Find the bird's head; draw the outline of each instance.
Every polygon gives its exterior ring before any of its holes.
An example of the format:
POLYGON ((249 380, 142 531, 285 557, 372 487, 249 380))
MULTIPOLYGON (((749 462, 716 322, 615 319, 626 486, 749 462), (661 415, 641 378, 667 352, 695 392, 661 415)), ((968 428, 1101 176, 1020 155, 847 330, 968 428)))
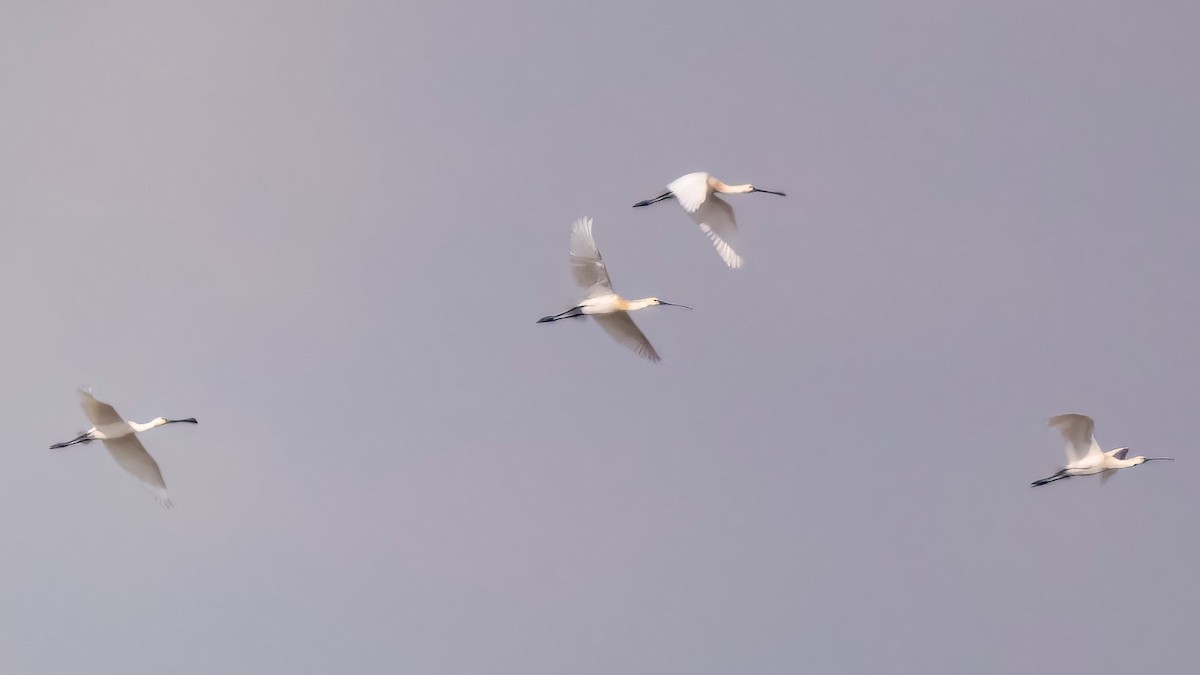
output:
POLYGON ((784 192, 770 190, 758 188, 751 185, 747 185, 746 188, 749 188, 745 192, 759 192, 771 194, 781 196, 787 196, 784 192))
POLYGON ((687 309, 693 309, 690 307, 664 301, 657 297, 653 297, 648 299, 652 305, 657 305, 672 306, 681 307, 687 309))
POLYGON ((1152 457, 1136 456, 1132 458, 1136 465, 1142 464, 1146 462, 1159 460, 1174 461, 1174 458, 1166 457, 1152 457))

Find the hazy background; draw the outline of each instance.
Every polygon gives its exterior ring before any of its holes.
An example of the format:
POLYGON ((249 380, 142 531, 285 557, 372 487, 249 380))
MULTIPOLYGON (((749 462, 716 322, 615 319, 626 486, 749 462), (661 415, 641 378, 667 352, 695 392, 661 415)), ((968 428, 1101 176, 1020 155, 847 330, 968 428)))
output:
POLYGON ((1200 559, 1198 475, 1200 190, 1200 6, 1193 2, 811 3, 473 2, 4 2, 0 8, 0 417, 7 432, 0 453, 0 670, 7 673, 833 673, 1196 672, 1200 667, 1200 559), (665 359, 657 367, 624 350, 588 321, 534 325, 577 299, 566 259, 570 223, 590 214, 618 292, 694 305, 641 311, 636 319, 665 359), (164 512, 96 445, 52 453, 46 447, 88 427, 73 390, 87 384, 130 419, 196 416, 201 424, 147 434, 178 508, 164 512), (733 197, 746 242, 744 270, 730 271, 675 203, 630 209, 682 173, 699 170, 789 193, 733 197), (1101 444, 1180 461, 1030 490, 1065 461, 1060 441, 1043 420, 1064 411, 1094 415, 1101 444))

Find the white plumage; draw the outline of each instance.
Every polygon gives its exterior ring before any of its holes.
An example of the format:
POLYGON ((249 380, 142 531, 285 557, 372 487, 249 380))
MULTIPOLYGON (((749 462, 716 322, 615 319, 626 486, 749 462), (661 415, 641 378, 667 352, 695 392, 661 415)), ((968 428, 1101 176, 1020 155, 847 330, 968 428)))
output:
POLYGON ((668 184, 667 192, 655 198, 636 203, 634 207, 643 207, 674 196, 680 205, 711 241, 724 262, 730 267, 736 269, 743 265, 744 259, 739 252, 742 248, 739 232, 732 207, 715 193, 734 194, 761 192, 785 196, 784 192, 779 192, 757 188, 749 184, 739 185, 728 185, 705 172, 693 172, 680 177, 668 184))
POLYGON ((87 444, 94 440, 101 440, 111 455, 122 468, 137 479, 164 507, 171 508, 172 503, 160 470, 156 462, 143 446, 135 434, 163 425, 173 423, 198 423, 195 418, 173 420, 160 417, 145 423, 125 421, 110 404, 97 400, 88 390, 80 390, 82 408, 93 426, 69 442, 53 444, 50 449, 64 448, 77 444, 87 444))
POLYGON ((614 340, 649 360, 657 362, 661 359, 647 338, 633 321, 628 312, 656 305, 686 306, 669 303, 653 297, 629 301, 614 292, 609 275, 593 236, 591 218, 583 217, 573 223, 570 239, 570 259, 575 280, 585 291, 579 304, 559 314, 544 317, 537 322, 543 323, 581 316, 593 316, 597 322, 614 340))
POLYGON ((1105 453, 1094 437, 1094 422, 1092 418, 1079 414, 1063 414, 1048 419, 1049 426, 1057 428, 1066 441, 1067 465, 1051 476, 1035 481, 1031 485, 1035 487, 1071 477, 1101 474, 1101 483, 1104 484, 1117 470, 1139 465, 1149 461, 1174 459, 1167 457, 1149 457, 1137 456, 1126 459, 1129 447, 1121 447, 1105 453))

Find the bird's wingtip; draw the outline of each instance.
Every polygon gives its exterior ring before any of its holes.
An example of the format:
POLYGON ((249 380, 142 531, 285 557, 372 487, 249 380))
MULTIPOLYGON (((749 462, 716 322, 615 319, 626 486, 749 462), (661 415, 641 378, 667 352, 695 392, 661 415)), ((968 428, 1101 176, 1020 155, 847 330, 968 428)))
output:
POLYGON ((160 506, 166 510, 171 510, 174 508, 174 504, 168 492, 164 489, 153 489, 148 487, 160 506))

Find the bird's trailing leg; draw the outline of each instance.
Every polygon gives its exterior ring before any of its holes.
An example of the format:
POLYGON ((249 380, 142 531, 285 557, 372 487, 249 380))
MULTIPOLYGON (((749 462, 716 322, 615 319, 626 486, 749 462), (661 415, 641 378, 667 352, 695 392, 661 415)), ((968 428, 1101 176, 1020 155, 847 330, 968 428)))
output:
POLYGON ((536 323, 551 322, 563 319, 575 317, 583 315, 582 306, 576 306, 559 314, 550 316, 546 316, 538 320, 536 323))
POLYGON ((1066 468, 1049 477, 1032 482, 1030 487, 1036 487, 1057 481, 1063 479, 1071 477, 1066 474, 1066 468))
POLYGON ((672 192, 669 191, 661 195, 652 199, 642 201, 633 205, 634 208, 647 206, 654 203, 670 198, 674 196, 672 192))
POLYGON ((70 441, 62 443, 57 443, 50 446, 50 449, 61 449, 76 444, 86 444, 94 440, 87 432, 80 434, 78 437, 70 441))

